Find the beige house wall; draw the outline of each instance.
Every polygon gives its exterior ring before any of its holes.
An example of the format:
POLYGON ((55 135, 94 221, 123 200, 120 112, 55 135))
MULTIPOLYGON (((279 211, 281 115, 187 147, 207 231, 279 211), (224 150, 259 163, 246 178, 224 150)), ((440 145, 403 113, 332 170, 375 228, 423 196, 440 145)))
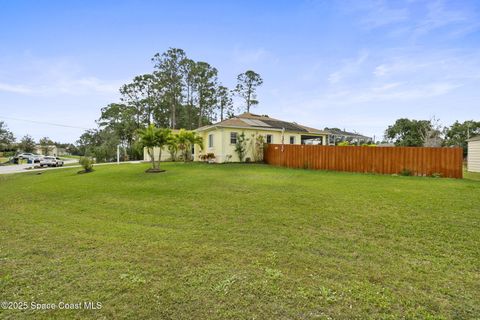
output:
MULTIPOLYGON (((248 140, 246 143, 247 147, 245 158, 249 158, 254 161, 255 142, 257 136, 262 135, 264 139, 266 143, 266 136, 271 134, 272 138, 271 144, 282 144, 282 134, 281 130, 271 130, 259 129, 239 128, 213 127, 209 129, 198 133, 203 139, 203 150, 202 152, 198 146, 195 146, 195 154, 194 161, 200 161, 199 155, 202 154, 213 153, 215 156, 215 162, 222 163, 227 161, 232 162, 238 162, 239 160, 237 153, 235 151, 235 144, 230 144, 230 137, 232 132, 237 133, 237 137, 243 132, 248 140), (213 135, 213 146, 209 148, 209 135, 213 135)), ((294 132, 284 131, 284 144, 290 144, 290 136, 294 137, 294 144, 301 144, 301 134, 294 132)), ((308 135, 321 137, 324 145, 327 141, 327 136, 318 134, 319 135, 307 133, 308 135)))
POLYGON ((475 140, 477 141, 469 141, 468 144, 468 148, 467 165, 468 171, 473 172, 480 172, 480 140, 475 140))
MULTIPOLYGON (((238 136, 243 132, 248 140, 246 143, 247 147, 245 158, 250 158, 251 162, 255 160, 254 154, 256 137, 262 135, 266 143, 266 135, 272 135, 272 144, 282 144, 282 134, 281 130, 275 129, 270 130, 260 129, 240 128, 218 127, 212 127, 204 131, 196 133, 203 138, 203 150, 197 145, 194 146, 194 152, 193 157, 194 161, 201 161, 200 156, 203 154, 213 153, 215 156, 215 162, 219 163, 228 162, 239 162, 239 158, 235 150, 235 144, 230 144, 230 136, 232 132, 236 132, 238 136), (209 148, 209 137, 210 133, 213 137, 213 146, 209 148)), ((301 144, 301 133, 284 131, 284 144, 290 144, 290 137, 294 137, 294 144, 301 144)), ((162 150, 161 161, 172 161, 171 157, 166 146, 162 150)), ((327 145, 327 135, 323 134, 318 134, 306 133, 306 135, 313 136, 317 136, 322 138, 322 144, 327 145)), ((144 161, 151 161, 147 148, 144 148, 144 161)), ((158 159, 159 148, 154 148, 154 158, 158 159)))
MULTIPOLYGON (((172 159, 167 147, 163 147, 165 148, 162 148, 161 161, 171 161, 172 159)), ((144 158, 143 156, 144 161, 151 161, 151 159, 148 153, 148 152, 147 148, 144 148, 144 158)), ((154 155, 155 161, 158 159, 160 148, 156 147, 154 149, 154 155)), ((177 155, 178 157, 178 152, 177 155)))

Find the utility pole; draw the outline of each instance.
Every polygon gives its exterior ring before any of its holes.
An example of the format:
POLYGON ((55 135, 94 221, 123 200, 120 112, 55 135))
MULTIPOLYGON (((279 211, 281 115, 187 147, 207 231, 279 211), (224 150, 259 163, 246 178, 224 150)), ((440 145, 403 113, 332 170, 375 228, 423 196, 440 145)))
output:
POLYGON ((120 162, 120 158, 119 160, 120 154, 120 147, 121 146, 117 145, 117 164, 121 163, 120 162))

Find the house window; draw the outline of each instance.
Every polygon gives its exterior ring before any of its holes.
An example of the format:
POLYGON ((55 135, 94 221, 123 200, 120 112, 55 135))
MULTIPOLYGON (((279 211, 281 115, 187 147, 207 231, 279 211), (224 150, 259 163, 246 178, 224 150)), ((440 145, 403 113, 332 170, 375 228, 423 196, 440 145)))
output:
POLYGON ((290 144, 295 144, 295 136, 290 136, 290 144))
POLYGON ((213 148, 213 134, 209 134, 208 139, 208 146, 209 148, 213 148))
POLYGON ((231 132, 230 135, 230 144, 236 144, 237 142, 237 132, 231 132))
POLYGON ((267 134, 266 137, 266 143, 271 144, 269 143, 273 143, 273 135, 269 134, 267 134))

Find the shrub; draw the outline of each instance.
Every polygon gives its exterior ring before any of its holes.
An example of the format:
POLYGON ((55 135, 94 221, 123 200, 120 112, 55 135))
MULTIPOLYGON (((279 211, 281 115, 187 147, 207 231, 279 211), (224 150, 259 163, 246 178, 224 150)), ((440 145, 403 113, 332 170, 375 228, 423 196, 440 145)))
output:
POLYGON ((199 156, 199 159, 205 162, 209 162, 210 163, 214 162, 214 160, 216 157, 214 153, 206 153, 208 154, 203 154, 199 156))
POLYGON ((207 153, 206 157, 208 162, 210 163, 214 163, 215 162, 215 158, 216 158, 214 154, 215 153, 207 153))
POLYGON ((350 146, 351 144, 347 141, 343 141, 341 142, 340 142, 336 145, 339 146, 350 146))
POLYGON ((244 132, 241 133, 241 134, 237 136, 237 141, 235 145, 235 151, 237 154, 240 162, 243 162, 245 157, 247 146, 246 144, 249 139, 246 138, 244 132))
MULTIPOLYGON (((264 151, 264 150, 266 146, 265 140, 263 135, 259 134, 254 139, 252 138, 252 142, 254 142, 253 149, 253 159, 255 162, 259 162, 263 161, 264 151)), ((253 137, 254 135, 251 136, 253 137)))
POLYGON ((402 176, 410 176, 412 175, 412 171, 406 168, 405 168, 401 170, 399 174, 402 176))
POLYGON ((94 162, 92 158, 90 157, 80 157, 79 161, 80 165, 84 168, 84 172, 89 172, 93 171, 93 166, 94 162))

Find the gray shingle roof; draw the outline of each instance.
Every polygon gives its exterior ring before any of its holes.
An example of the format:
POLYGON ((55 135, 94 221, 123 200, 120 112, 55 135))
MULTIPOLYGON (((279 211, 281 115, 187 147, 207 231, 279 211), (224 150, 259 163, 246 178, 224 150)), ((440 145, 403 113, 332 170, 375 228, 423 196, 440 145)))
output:
POLYGON ((307 133, 318 134, 329 134, 322 130, 321 130, 300 125, 294 122, 289 122, 277 119, 271 118, 266 115, 258 115, 250 113, 244 113, 229 119, 207 126, 196 129, 202 131, 209 128, 213 126, 230 127, 258 128, 273 129, 285 129, 286 131, 293 132, 307 133))

